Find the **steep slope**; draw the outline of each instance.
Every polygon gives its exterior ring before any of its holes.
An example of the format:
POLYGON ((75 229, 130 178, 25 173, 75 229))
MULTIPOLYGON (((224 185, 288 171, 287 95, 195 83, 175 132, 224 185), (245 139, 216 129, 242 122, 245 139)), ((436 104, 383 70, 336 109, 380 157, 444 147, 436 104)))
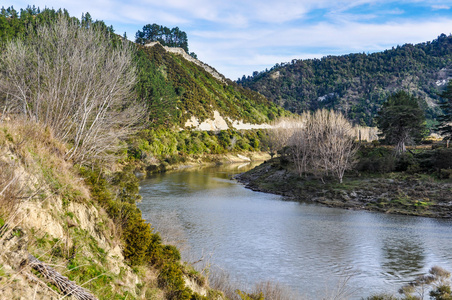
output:
POLYGON ((74 166, 63 158, 66 146, 53 137, 51 130, 31 121, 20 118, 7 121, 0 120, 0 299, 61 299, 71 295, 70 299, 188 299, 192 296, 203 300, 208 292, 216 299, 222 294, 208 290, 205 279, 180 261, 180 255, 176 247, 161 244, 161 238, 141 218, 141 213, 134 204, 138 189, 133 183, 136 179, 132 174, 124 172, 113 172, 108 179, 102 173, 93 173, 92 169, 74 166), (75 287, 90 298, 78 297, 67 285, 75 287), (112 184, 117 184, 119 191, 106 188, 112 184))
POLYGON ((0 163, 1 167, 0 190, 0 267, 1 278, 0 293, 3 299, 57 299, 61 297, 60 291, 54 290, 45 284, 46 280, 32 269, 28 263, 30 254, 51 266, 77 284, 82 285, 101 298, 112 297, 119 299, 129 294, 132 298, 138 297, 134 287, 142 281, 125 262, 118 237, 113 223, 104 210, 90 200, 90 194, 88 189, 71 165, 61 158, 66 148, 52 137, 51 132, 32 122, 19 121, 0 122, 0 163))
POLYGON ((373 118, 382 103, 390 93, 400 89, 406 90, 422 99, 424 108, 428 119, 434 119, 439 111, 437 105, 439 99, 438 94, 445 86, 448 80, 452 78, 452 36, 443 35, 432 41, 415 45, 408 44, 377 53, 369 54, 361 53, 338 56, 328 56, 321 59, 293 60, 289 63, 276 64, 271 70, 259 73, 255 73, 253 77, 239 79, 240 84, 259 92, 274 102, 293 112, 299 113, 304 110, 312 110, 323 107, 337 109, 347 114, 349 118, 361 124, 374 125, 373 118))
POLYGON ((209 130, 226 129, 234 127, 238 129, 244 123, 249 123, 250 127, 257 128, 250 125, 266 123, 282 115, 286 114, 285 110, 272 103, 260 94, 243 87, 226 78, 211 67, 188 55, 182 49, 165 47, 156 42, 140 48, 155 67, 166 80, 168 85, 173 87, 176 100, 167 104, 176 106, 175 123, 182 127, 188 127, 209 130), (200 124, 205 121, 212 125, 203 128, 200 124))

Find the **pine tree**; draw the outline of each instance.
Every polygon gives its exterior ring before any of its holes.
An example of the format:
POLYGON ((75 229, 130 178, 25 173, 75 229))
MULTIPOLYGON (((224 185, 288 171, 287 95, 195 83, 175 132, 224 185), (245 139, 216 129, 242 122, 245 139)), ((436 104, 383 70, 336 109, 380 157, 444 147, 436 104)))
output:
POLYGON ((382 108, 379 112, 377 118, 377 125, 387 142, 396 145, 396 153, 399 154, 406 151, 406 144, 410 142, 416 142, 423 138, 426 134, 426 125, 424 112, 420 107, 418 99, 404 91, 399 91, 389 96, 387 100, 383 103, 382 108))
POLYGON ((444 138, 444 139, 448 141, 448 146, 451 139, 452 141, 452 80, 450 80, 446 89, 440 96, 442 97, 442 102, 439 104, 444 114, 438 117, 439 124, 437 130, 444 138))

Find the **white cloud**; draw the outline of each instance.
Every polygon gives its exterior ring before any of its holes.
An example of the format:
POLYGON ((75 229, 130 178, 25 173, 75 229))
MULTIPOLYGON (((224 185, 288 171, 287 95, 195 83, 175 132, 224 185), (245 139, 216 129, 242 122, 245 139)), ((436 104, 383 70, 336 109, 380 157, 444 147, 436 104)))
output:
MULTIPOLYGON (((89 0, 70 1, 66 0, 35 0, 35 5, 41 7, 67 8, 71 15, 80 17, 82 12, 90 12, 93 18, 103 20, 109 25, 113 25, 119 34, 126 31, 130 39, 147 23, 156 23, 171 27, 178 26, 188 34, 190 50, 197 53, 198 57, 233 79, 256 70, 261 70, 281 62, 286 62, 296 58, 320 57, 324 54, 344 54, 352 52, 375 51, 406 43, 416 43, 434 39, 445 30, 452 28, 452 17, 446 17, 442 11, 451 8, 450 0, 317 0, 249 0, 245 1, 231 0, 89 0), (427 12, 435 8, 435 17, 409 18, 410 5, 417 8, 424 6, 427 12), (394 21, 387 22, 381 16, 392 15, 394 21), (363 6, 367 10, 360 10, 363 6)), ((2 0, 2 6, 13 6, 17 9, 27 7, 25 0, 2 0)))
POLYGON ((432 9, 437 10, 449 10, 451 7, 448 5, 432 5, 432 9))
POLYGON ((272 67, 275 63, 289 62, 293 59, 312 58, 318 58, 328 54, 336 55, 360 52, 372 52, 379 51, 407 43, 418 43, 432 40, 442 33, 448 34, 451 32, 444 32, 445 28, 452 28, 452 19, 437 19, 423 22, 415 21, 400 23, 372 24, 364 24, 353 22, 345 22, 339 25, 326 22, 301 28, 293 28, 281 32, 277 30, 272 31, 264 29, 247 32, 224 32, 218 33, 205 31, 197 33, 195 40, 191 42, 191 50, 197 53, 198 57, 233 79, 240 77, 244 74, 249 75, 254 71, 272 67), (319 48, 318 53, 312 51, 319 48))

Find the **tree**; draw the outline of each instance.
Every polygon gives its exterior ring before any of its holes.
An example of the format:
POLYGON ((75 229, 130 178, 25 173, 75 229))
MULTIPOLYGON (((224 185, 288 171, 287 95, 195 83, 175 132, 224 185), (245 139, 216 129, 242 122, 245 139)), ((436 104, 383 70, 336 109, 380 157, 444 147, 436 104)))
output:
POLYGON ((353 166, 355 153, 357 149, 355 146, 352 127, 349 121, 345 119, 341 113, 322 109, 312 113, 304 113, 302 116, 302 124, 296 127, 297 129, 291 139, 292 152, 295 166, 300 176, 305 172, 309 171, 322 178, 331 174, 338 178, 340 183, 342 183, 345 171, 349 169, 353 166))
POLYGON ((278 153, 278 152, 282 152, 285 147, 289 145, 289 141, 294 133, 296 127, 301 124, 301 120, 298 118, 290 117, 286 117, 272 122, 272 128, 268 130, 267 135, 265 141, 266 145, 268 148, 269 153, 272 157, 278 153))
POLYGON ((177 27, 171 29, 167 27, 159 25, 154 23, 155 24, 148 24, 143 27, 143 31, 138 31, 136 34, 136 43, 144 45, 148 43, 159 41, 162 45, 172 47, 179 47, 185 50, 185 52, 189 53, 188 48, 188 41, 187 34, 183 31, 182 31, 177 27))
POLYGON ((120 149, 119 140, 126 138, 142 116, 142 109, 131 103, 132 90, 136 80, 135 68, 132 62, 133 47, 126 41, 113 41, 111 36, 100 26, 83 26, 61 13, 56 21, 49 25, 42 25, 28 32, 26 39, 17 38, 7 43, 0 56, 0 90, 6 99, 5 108, 10 112, 20 114, 51 128, 55 136, 70 146, 65 157, 81 164, 88 162, 104 161, 114 157, 114 153, 120 149))
POLYGON ((381 110, 378 112, 377 121, 377 126, 388 143, 396 145, 396 153, 399 154, 406 151, 406 144, 420 141, 427 133, 425 118, 424 113, 419 104, 419 100, 413 96, 404 91, 399 91, 387 97, 389 98, 383 103, 381 110))
POLYGON ((439 124, 436 130, 449 142, 452 138, 452 80, 450 80, 446 89, 440 96, 441 96, 443 100, 440 104, 440 106, 444 114, 438 117, 439 124))
POLYGON ((310 172, 323 179, 324 176, 332 175, 336 177, 342 182, 345 171, 351 168, 354 162, 354 157, 357 148, 355 146, 352 127, 349 121, 344 118, 342 114, 322 109, 312 113, 306 112, 297 118, 284 118, 274 123, 273 128, 269 130, 268 136, 269 136, 268 142, 271 154, 280 151, 285 155, 286 151, 281 151, 287 149, 288 154, 291 155, 295 168, 299 176, 310 172))

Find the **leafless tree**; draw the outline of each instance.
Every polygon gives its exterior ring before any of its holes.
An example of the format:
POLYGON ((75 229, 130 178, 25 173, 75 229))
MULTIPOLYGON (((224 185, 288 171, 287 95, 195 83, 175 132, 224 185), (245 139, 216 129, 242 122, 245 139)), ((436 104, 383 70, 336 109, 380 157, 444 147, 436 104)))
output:
POLYGON ((285 120, 285 130, 282 134, 280 125, 272 130, 277 147, 289 146, 291 151, 292 158, 297 172, 300 176, 309 172, 314 174, 323 180, 323 176, 333 175, 342 182, 345 171, 353 165, 356 149, 354 141, 352 125, 339 113, 322 109, 312 113, 306 112, 296 119, 285 120), (286 140, 285 136, 289 136, 286 140))
POLYGON ((298 117, 285 117, 278 120, 272 123, 272 128, 268 130, 268 135, 267 142, 269 149, 271 157, 279 152, 280 152, 291 143, 291 138, 297 127, 301 123, 301 119, 298 117))
POLYGON ((136 81, 135 69, 132 63, 132 46, 126 40, 113 45, 112 40, 105 32, 94 26, 84 27, 62 16, 54 24, 38 27, 36 32, 30 31, 25 39, 16 39, 7 43, 0 57, 1 68, 0 81, 0 89, 3 93, 5 108, 11 113, 18 113, 52 128, 55 136, 68 144, 69 148, 65 157, 79 163, 108 160, 120 145, 118 141, 129 135, 145 111, 131 102, 132 88, 136 81))

